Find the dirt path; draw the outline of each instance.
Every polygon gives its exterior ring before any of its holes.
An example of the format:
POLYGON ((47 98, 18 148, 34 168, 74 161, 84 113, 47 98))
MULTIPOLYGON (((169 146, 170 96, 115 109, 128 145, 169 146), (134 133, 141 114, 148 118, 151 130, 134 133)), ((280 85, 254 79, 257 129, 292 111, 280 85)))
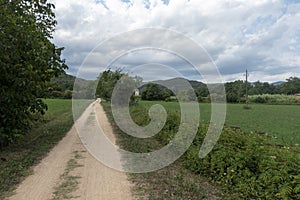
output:
MULTIPOLYGON (((98 161, 88 153, 80 140, 75 128, 74 126, 59 143, 33 170, 33 174, 26 178, 18 187, 15 194, 9 199, 14 200, 39 200, 62 199, 75 199, 98 200, 114 200, 123 199, 128 200, 133 199, 131 192, 131 185, 127 178, 126 174, 117 171, 107 167, 98 161)), ((115 142, 115 138, 113 134, 112 129, 104 112, 100 104, 95 102, 92 106, 91 104, 76 123, 84 118, 91 115, 91 113, 95 113, 98 120, 106 135, 112 142, 115 142)), ((89 126, 89 124, 85 122, 84 126, 89 126)))

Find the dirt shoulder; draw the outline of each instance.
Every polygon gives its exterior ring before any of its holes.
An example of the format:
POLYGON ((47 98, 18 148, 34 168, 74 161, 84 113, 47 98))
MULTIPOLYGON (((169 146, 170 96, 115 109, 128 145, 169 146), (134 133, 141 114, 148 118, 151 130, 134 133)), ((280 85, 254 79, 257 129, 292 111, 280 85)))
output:
MULTIPOLYGON (((119 199, 133 199, 131 191, 132 185, 127 179, 127 175, 107 167, 101 163, 88 153, 79 138, 75 127, 73 127, 52 151, 33 169, 33 174, 26 178, 19 186, 16 190, 14 195, 8 198, 12 200, 23 200, 28 199, 35 200, 62 199, 71 198, 92 200, 104 199, 102 200, 119 199)), ((99 103, 93 103, 83 114, 81 118, 89 115, 93 112, 95 112, 103 130, 109 139, 113 142, 115 142, 115 138, 111 127, 103 109, 99 103)), ((84 126, 89 126, 89 123, 85 123, 84 126)))

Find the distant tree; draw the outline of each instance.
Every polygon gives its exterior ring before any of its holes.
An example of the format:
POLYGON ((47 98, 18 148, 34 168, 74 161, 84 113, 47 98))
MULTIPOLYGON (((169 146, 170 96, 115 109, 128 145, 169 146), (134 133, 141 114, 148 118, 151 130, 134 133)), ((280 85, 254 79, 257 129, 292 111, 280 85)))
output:
POLYGON ((249 94, 252 95, 271 94, 272 94, 276 93, 276 87, 274 85, 267 83, 269 82, 263 82, 257 81, 253 83, 251 88, 249 90, 249 94))
POLYGON ((95 97, 102 98, 106 100, 111 101, 112 95, 114 90, 117 90, 118 94, 117 97, 119 98, 115 99, 114 98, 114 103, 121 105, 129 104, 126 98, 127 98, 128 94, 131 95, 129 101, 130 106, 137 103, 137 99, 134 95, 134 90, 131 88, 137 88, 139 84, 140 84, 142 80, 141 77, 136 76, 134 77, 130 77, 127 73, 123 73, 120 69, 113 71, 109 69, 100 74, 97 85, 95 97))
POLYGON ((141 95, 142 100, 164 100, 164 92, 160 87, 158 84, 152 83, 148 83, 145 88, 141 95))
MULTIPOLYGON (((246 87, 246 82, 241 80, 236 80, 238 81, 230 82, 225 83, 226 96, 228 96, 227 99, 228 102, 234 102, 232 103, 240 102, 238 103, 243 102, 245 101, 246 87)), ((249 92, 252 88, 252 85, 248 82, 248 85, 247 85, 249 92)))
POLYGON ((56 24, 55 15, 53 11, 54 5, 44 0, 0 0, 0 65, 1 67, 0 80, 0 146, 6 145, 27 132, 31 122, 36 119, 35 114, 43 114, 47 107, 43 100, 36 98, 41 96, 46 86, 46 82, 62 73, 67 67, 64 62, 60 57, 63 48, 57 48, 51 41, 53 32, 56 24))
POLYGON ((65 90, 63 94, 63 98, 66 99, 71 99, 72 97, 72 91, 70 90, 65 90))
POLYGON ((119 106, 123 106, 135 104, 137 103, 136 100, 134 93, 134 88, 136 88, 136 82, 133 78, 128 76, 128 74, 123 74, 122 78, 118 80, 120 81, 114 88, 116 96, 115 96, 116 98, 115 99, 111 99, 112 103, 117 105, 119 106))
POLYGON ((226 96, 227 102, 234 103, 238 103, 239 97, 238 99, 238 95, 232 92, 227 92, 226 96))
POLYGON ((109 69, 100 74, 96 90, 96 97, 98 97, 102 98, 106 100, 110 100, 112 95, 113 90, 116 84, 121 78, 124 74, 125 73, 122 73, 120 69, 113 71, 109 69))
POLYGON ((198 97, 207 97, 209 94, 208 88, 206 86, 202 86, 200 87, 196 89, 195 88, 195 92, 197 96, 198 97))
POLYGON ((296 77, 289 77, 291 78, 287 79, 287 82, 283 83, 280 88, 280 89, 283 94, 287 94, 289 95, 293 94, 300 93, 300 79, 296 77))
POLYGON ((163 99, 166 101, 170 101, 171 99, 170 100, 171 94, 172 93, 168 90, 167 90, 165 91, 164 91, 163 95, 163 99))

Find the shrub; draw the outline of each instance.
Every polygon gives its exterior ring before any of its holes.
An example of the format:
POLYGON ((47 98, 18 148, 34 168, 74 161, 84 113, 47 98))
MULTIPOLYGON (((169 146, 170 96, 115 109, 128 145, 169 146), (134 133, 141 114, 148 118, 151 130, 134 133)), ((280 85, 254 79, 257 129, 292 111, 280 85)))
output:
POLYGON ((232 194, 232 193, 240 198, 247 199, 299 199, 300 195, 300 171, 299 167, 300 163, 298 156, 295 152, 275 146, 271 146, 267 145, 265 138, 256 134, 246 134, 239 130, 234 130, 226 128, 223 132, 218 142, 211 153, 201 160, 198 156, 199 150, 202 143, 205 131, 201 128, 192 146, 187 152, 183 161, 186 167, 196 173, 209 177, 211 181, 221 184, 224 189, 232 194))
POLYGON ((293 104, 300 104, 300 101, 295 97, 291 95, 281 95, 277 94, 273 95, 269 94, 264 94, 262 95, 253 95, 249 96, 249 98, 250 102, 255 103, 260 103, 277 104, 282 104, 286 105, 293 104))
POLYGON ((238 96, 232 92, 229 92, 229 94, 228 92, 226 96, 227 102, 233 103, 237 103, 238 101, 238 96))
MULTIPOLYGON (((202 175, 208 178, 213 182, 221 185, 225 192, 228 192, 232 198, 239 199, 300 199, 300 167, 299 151, 295 151, 291 149, 280 146, 272 145, 268 143, 269 138, 265 135, 260 135, 255 133, 247 134, 239 129, 224 128, 218 141, 211 152, 203 159, 199 159, 199 151, 202 144, 208 128, 207 125, 202 124, 199 128, 196 136, 192 144, 186 153, 182 157, 181 161, 185 167, 194 173, 202 175)), ((154 138, 163 145, 167 145, 177 132, 180 121, 180 112, 169 111, 166 123, 164 127, 154 138)), ((150 121, 147 109, 140 106, 131 107, 131 115, 134 121, 139 125, 147 125, 150 121)))

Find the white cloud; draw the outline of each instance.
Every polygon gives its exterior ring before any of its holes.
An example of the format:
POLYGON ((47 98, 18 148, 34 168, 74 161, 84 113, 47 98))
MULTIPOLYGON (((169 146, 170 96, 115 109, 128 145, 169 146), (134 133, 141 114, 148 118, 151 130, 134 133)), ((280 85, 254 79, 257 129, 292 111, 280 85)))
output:
MULTIPOLYGON (((149 27, 170 29, 188 36, 206 49, 219 68, 225 80, 239 79, 246 68, 254 74, 252 78, 264 81, 272 81, 276 79, 284 80, 288 76, 300 76, 300 70, 299 66, 300 56, 300 4, 286 3, 282 0, 255 0, 251 1, 231 0, 217 0, 213 1, 199 0, 170 0, 168 4, 160 0, 131 0, 126 2, 119 0, 104 0, 100 1, 92 0, 54 0, 56 7, 56 13, 58 24, 54 37, 54 41, 57 45, 66 47, 64 55, 70 68, 69 72, 75 74, 89 52, 102 42, 118 34, 135 29, 149 27)), ((154 35, 146 34, 138 37, 129 37, 122 41, 112 43, 110 48, 102 49, 102 60, 110 59, 116 51, 130 45, 137 46, 146 40, 155 41, 161 39, 154 35)), ((90 62, 84 78, 94 78, 104 67, 98 57, 90 62)), ((161 42, 187 52, 190 56, 198 57, 197 52, 190 52, 190 48, 174 38, 165 38, 161 42)), ((139 55, 124 58, 124 66, 133 66, 138 63, 144 63, 152 60, 149 54, 139 55)), ((164 53, 158 56, 156 52, 151 56, 155 57, 155 61, 163 64, 176 65, 176 60, 164 53)), ((187 66, 183 64, 175 67, 179 72, 183 72, 187 66)), ((194 78, 187 68, 185 75, 194 78)))

